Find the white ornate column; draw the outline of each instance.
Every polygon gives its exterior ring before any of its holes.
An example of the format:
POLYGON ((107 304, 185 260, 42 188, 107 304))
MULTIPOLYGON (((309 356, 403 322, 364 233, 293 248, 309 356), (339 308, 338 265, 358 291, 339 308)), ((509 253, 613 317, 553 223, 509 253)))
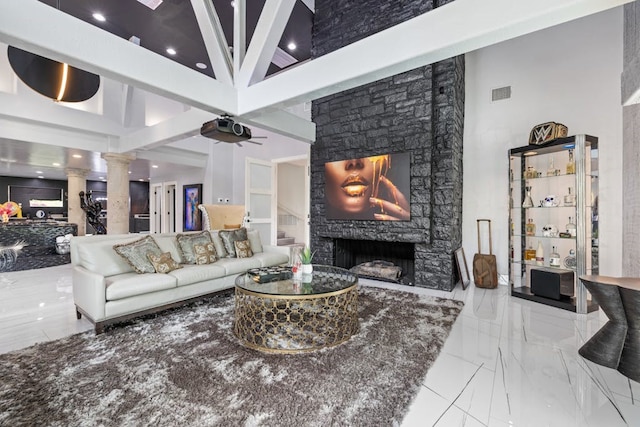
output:
POLYGON ((101 157, 107 161, 107 234, 125 234, 129 233, 129 177, 128 172, 130 162, 136 157, 132 155, 112 153, 103 153, 101 157))
POLYGON ((81 169, 67 168, 65 171, 68 183, 67 189, 68 209, 68 222, 77 224, 77 236, 84 236, 86 233, 86 215, 81 206, 79 192, 86 192, 86 178, 89 170, 81 169))

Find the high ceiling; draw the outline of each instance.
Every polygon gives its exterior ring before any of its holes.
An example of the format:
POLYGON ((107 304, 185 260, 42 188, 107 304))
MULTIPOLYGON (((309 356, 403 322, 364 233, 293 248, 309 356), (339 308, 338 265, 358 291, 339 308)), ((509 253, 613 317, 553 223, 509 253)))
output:
POLYGON ((474 0, 458 0, 315 59, 309 60, 310 32, 313 15, 308 0, 237 0, 233 9, 230 0, 214 0, 215 9, 208 0, 163 0, 155 10, 140 3, 160 0, 0 0, 0 42, 77 67, 101 76, 104 90, 98 107, 82 111, 34 99, 15 89, 15 84, 4 84, 0 73, 0 174, 18 170, 22 161, 32 168, 46 144, 50 153, 62 152, 68 157, 76 150, 86 151, 93 160, 102 152, 135 153, 141 158, 154 158, 193 167, 196 162, 187 150, 178 150, 174 145, 196 136, 201 125, 217 114, 229 113, 243 124, 300 141, 314 142, 315 126, 308 118, 291 113, 290 108, 300 104, 551 26, 627 3, 631 0, 474 0), (136 109, 136 95, 142 92, 170 101, 180 106, 173 114, 153 123, 145 123, 136 109), (298 61, 283 72, 274 72, 272 61, 283 53, 298 61), (7 158, 11 151, 24 153, 18 160, 7 158), (104 16, 105 22, 96 21, 92 15, 97 12, 104 16), (246 7, 246 26, 238 17, 246 7), (287 45, 293 40, 297 45, 296 51, 289 51, 287 45), (166 52, 169 46, 176 50, 175 56, 166 52), (231 17, 241 24, 233 26, 231 17))
MULTIPOLYGON (((214 74, 191 2, 187 0, 101 0, 38 0, 126 40, 138 38, 140 46, 173 60, 187 67, 213 77, 214 74), (97 12, 106 19, 102 22, 93 17, 97 12), (176 55, 167 54, 168 48, 175 49, 176 55), (144 4, 157 5, 154 10, 144 4), (206 68, 197 67, 197 63, 204 64, 206 68)), ((301 0, 297 0, 279 43, 278 56, 290 56, 290 65, 310 59, 313 13, 301 0), (293 50, 287 46, 293 42, 296 46, 293 50)), ((234 7, 231 0, 212 0, 224 32, 227 46, 232 50, 233 42, 234 7)), ((247 2, 246 21, 247 34, 246 47, 248 47, 266 0, 253 0, 247 2)), ((284 68, 271 63, 267 75, 280 71, 284 68)))

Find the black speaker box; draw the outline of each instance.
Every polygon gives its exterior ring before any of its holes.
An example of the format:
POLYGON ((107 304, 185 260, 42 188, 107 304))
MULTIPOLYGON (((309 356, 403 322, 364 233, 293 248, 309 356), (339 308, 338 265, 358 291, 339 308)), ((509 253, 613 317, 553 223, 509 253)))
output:
POLYGON ((562 270, 547 268, 533 268, 531 271, 531 292, 535 295, 553 299, 560 300, 563 296, 570 297, 574 296, 574 275, 573 271, 562 270))

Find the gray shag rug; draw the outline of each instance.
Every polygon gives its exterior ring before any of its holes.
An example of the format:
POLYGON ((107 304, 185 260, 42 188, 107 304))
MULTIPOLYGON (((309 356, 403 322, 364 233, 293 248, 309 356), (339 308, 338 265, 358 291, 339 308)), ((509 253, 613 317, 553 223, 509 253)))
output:
POLYGON ((335 347, 311 353, 289 355, 267 354, 242 347, 233 334, 233 296, 213 298, 180 309, 135 321, 97 336, 90 332, 0 355, 0 425, 23 426, 278 426, 387 426, 400 424, 430 367, 438 355, 463 304, 457 301, 421 296, 412 293, 360 287, 359 298, 360 331, 348 341, 335 347))

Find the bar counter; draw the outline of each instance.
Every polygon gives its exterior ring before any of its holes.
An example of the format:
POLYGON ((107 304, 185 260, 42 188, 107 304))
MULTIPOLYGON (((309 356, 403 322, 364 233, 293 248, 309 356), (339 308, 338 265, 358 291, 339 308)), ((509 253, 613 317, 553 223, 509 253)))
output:
POLYGON ((77 224, 52 220, 41 220, 13 219, 6 223, 0 223, 0 248, 11 247, 15 244, 22 241, 27 245, 18 252, 17 260, 13 263, 5 263, 4 269, 0 268, 0 271, 13 271, 47 267, 69 263, 70 259, 69 254, 61 255, 57 254, 55 247, 56 243, 56 237, 70 234, 77 235, 77 224))

